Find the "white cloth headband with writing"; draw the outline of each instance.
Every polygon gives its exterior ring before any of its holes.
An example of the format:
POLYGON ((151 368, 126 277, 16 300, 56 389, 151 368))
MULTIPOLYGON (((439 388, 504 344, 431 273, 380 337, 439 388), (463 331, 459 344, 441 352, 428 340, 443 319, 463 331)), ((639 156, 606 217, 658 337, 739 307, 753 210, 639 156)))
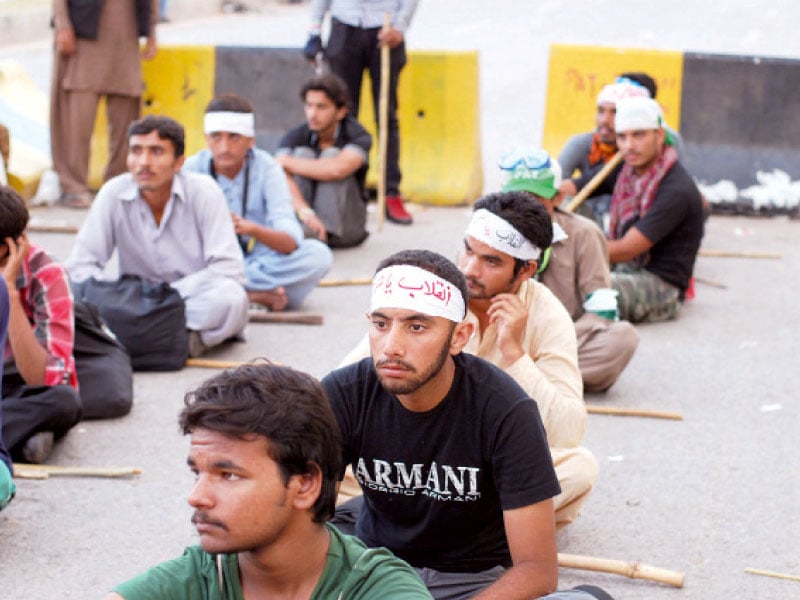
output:
POLYGON ((465 306, 462 292, 453 284, 424 269, 408 265, 394 265, 378 271, 373 280, 370 313, 385 308, 398 308, 411 310, 431 316, 440 317, 459 323, 465 318, 465 306))
POLYGON ((466 234, 488 245, 496 250, 500 251, 520 260, 538 260, 541 254, 541 250, 526 239, 523 235, 504 219, 486 209, 480 209, 474 212, 467 230, 466 234))
POLYGON ((209 134, 220 132, 236 133, 248 137, 255 137, 255 123, 254 114, 250 113, 219 111, 205 113, 204 118, 204 133, 209 134))

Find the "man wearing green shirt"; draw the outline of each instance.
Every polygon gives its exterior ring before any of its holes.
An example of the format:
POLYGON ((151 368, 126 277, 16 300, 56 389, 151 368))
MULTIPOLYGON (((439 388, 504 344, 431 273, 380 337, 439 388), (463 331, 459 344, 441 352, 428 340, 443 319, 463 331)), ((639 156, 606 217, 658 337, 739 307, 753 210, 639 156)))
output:
POLYGON ((358 539, 344 535, 326 522, 333 514, 341 457, 339 428, 319 383, 309 375, 282 366, 253 363, 219 374, 188 394, 179 418, 181 430, 192 437, 187 462, 196 479, 188 501, 194 512, 192 520, 200 536, 200 546, 187 548, 182 557, 165 562, 115 588, 105 600, 171 599, 250 600, 263 598, 322 599, 430 599, 430 595, 412 568, 385 549, 367 549, 358 539))

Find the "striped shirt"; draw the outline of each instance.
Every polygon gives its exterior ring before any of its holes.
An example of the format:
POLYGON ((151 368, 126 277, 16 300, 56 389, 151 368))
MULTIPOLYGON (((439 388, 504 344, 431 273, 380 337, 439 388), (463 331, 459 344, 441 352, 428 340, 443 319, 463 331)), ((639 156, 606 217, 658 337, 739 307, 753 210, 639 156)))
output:
MULTIPOLYGON (((73 356, 74 330, 73 298, 66 272, 63 266, 55 262, 40 248, 31 243, 26 259, 22 263, 16 282, 20 302, 27 317, 33 328, 37 340, 47 352, 45 375, 45 385, 49 386, 67 384, 77 389, 78 383, 73 356)), ((10 342, 6 343, 4 360, 14 360, 10 342)))
POLYGON ((409 26, 419 0, 312 0, 311 34, 318 35, 326 12, 330 11, 332 17, 345 24, 366 29, 383 27, 384 13, 391 13, 392 28, 405 33, 409 26))

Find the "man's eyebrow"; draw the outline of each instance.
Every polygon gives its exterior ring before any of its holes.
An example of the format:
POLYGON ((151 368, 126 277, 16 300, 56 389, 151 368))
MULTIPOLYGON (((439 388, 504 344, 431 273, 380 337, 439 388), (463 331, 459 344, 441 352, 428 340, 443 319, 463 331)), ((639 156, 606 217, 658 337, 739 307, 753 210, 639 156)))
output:
MULTIPOLYGON (((234 462, 229 460, 219 460, 212 463, 212 466, 217 469, 228 470, 242 470, 242 468, 234 462)), ((186 463, 191 468, 196 468, 196 461, 192 457, 188 457, 186 463)))
MULTIPOLYGON (((433 317, 424 313, 414 313, 408 316, 398 319, 402 322, 418 321, 427 322, 433 322, 433 317)), ((390 320, 394 320, 392 318, 377 310, 371 313, 370 316, 372 318, 378 318, 390 320)))

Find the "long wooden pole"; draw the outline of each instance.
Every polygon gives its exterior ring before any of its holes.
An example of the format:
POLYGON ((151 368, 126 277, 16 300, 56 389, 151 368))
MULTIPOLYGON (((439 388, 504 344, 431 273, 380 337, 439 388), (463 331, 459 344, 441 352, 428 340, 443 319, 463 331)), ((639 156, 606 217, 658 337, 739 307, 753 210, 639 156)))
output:
POLYGON ((116 478, 132 476, 141 474, 141 469, 136 467, 92 467, 45 465, 36 464, 14 463, 14 476, 21 479, 46 479, 52 476, 89 477, 116 478))
POLYGON ((604 166, 573 198, 564 210, 567 212, 574 212, 606 178, 617 166, 622 161, 622 154, 618 151, 604 166))
POLYGON ((629 416, 655 418, 674 420, 683 420, 682 414, 674 412, 659 411, 644 409, 639 409, 623 407, 588 405, 587 403, 586 408, 588 413, 593 414, 600 414, 618 416, 629 416))
POLYGON ((558 553, 558 563, 560 567, 609 573, 621 575, 631 578, 648 580, 666 584, 678 588, 682 588, 684 584, 685 574, 679 572, 651 566, 637 562, 629 562, 613 559, 608 559, 572 554, 558 553))
POLYGON ((756 252, 745 252, 708 249, 699 249, 698 256, 709 257, 738 258, 767 259, 782 259, 783 253, 756 252))
MULTIPOLYGON (((385 43, 381 48, 380 59, 381 57, 378 132, 378 182, 377 201, 378 205, 377 224, 378 232, 382 231, 385 218, 386 200, 386 167, 388 140, 388 119, 390 64, 390 47, 385 43)), ((387 32, 391 27, 391 15, 387 10, 384 14, 383 32, 387 32)))
POLYGON ((800 581, 800 575, 796 575, 788 574, 765 570, 748 567, 744 569, 746 573, 770 577, 790 580, 795 581, 800 581))
POLYGON ((372 278, 354 278, 352 279, 342 279, 338 280, 334 279, 324 279, 318 282, 319 287, 353 286, 370 285, 372 284, 372 278))

